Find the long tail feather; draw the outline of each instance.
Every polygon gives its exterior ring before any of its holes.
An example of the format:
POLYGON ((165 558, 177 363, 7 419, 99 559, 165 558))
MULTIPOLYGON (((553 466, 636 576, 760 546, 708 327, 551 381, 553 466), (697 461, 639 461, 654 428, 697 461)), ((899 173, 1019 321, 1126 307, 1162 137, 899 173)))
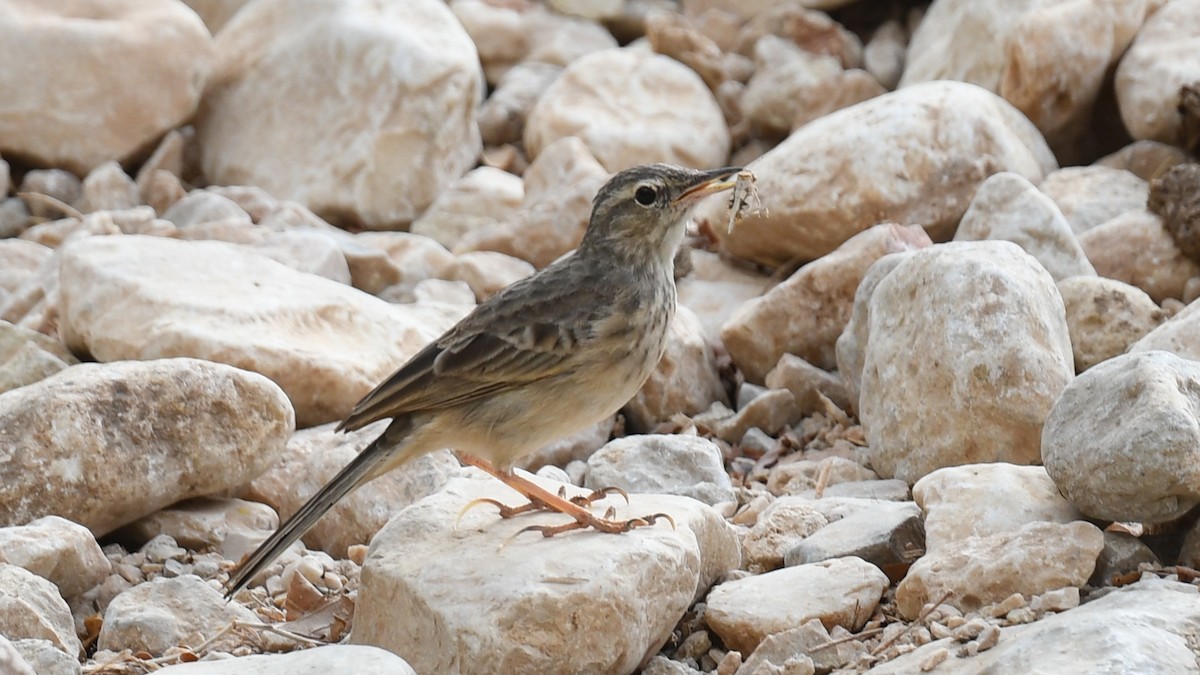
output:
POLYGON ((384 463, 402 450, 403 437, 410 430, 408 420, 402 418, 393 421, 385 431, 362 451, 328 483, 312 497, 249 556, 243 561, 227 583, 225 596, 228 600, 292 544, 310 530, 330 508, 344 496, 359 486, 380 474, 384 463))

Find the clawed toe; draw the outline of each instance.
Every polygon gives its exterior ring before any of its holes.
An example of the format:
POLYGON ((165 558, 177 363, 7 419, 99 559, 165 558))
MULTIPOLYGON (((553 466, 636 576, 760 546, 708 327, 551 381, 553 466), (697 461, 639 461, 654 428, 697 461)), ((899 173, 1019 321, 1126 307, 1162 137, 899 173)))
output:
POLYGON ((676 524, 674 520, 669 514, 659 513, 626 520, 614 520, 615 510, 610 508, 603 518, 593 516, 575 520, 571 522, 556 526, 542 525, 533 525, 523 528, 514 534, 514 538, 525 532, 539 532, 546 538, 574 530, 594 529, 600 532, 615 534, 627 532, 637 528, 650 526, 661 520, 667 521, 674 531, 676 524))
MULTIPOLYGON (((570 498, 571 502, 581 506, 589 506, 595 502, 604 499, 610 494, 616 494, 622 497, 627 505, 630 503, 629 496, 626 491, 618 487, 605 487, 595 490, 587 495, 583 495, 570 498)), ((560 495, 565 497, 561 492, 566 492, 560 490, 560 495)))

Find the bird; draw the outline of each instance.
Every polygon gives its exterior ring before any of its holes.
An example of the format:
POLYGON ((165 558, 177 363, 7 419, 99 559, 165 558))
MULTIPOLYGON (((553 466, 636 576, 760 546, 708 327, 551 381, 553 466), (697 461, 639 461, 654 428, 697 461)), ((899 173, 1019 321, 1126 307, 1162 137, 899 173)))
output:
POLYGON ((306 532, 344 495, 424 453, 452 448, 462 463, 480 468, 516 490, 530 502, 522 507, 509 507, 492 500, 504 517, 546 508, 572 517, 566 525, 530 527, 548 536, 583 527, 614 533, 653 523, 664 514, 622 521, 594 515, 587 505, 598 495, 568 500, 513 472, 513 464, 524 455, 614 414, 636 394, 662 357, 676 304, 674 261, 692 207, 705 197, 732 188, 740 167, 700 170, 665 164, 649 164, 618 171, 597 191, 584 235, 576 249, 538 272, 512 284, 478 306, 443 335, 426 346, 357 403, 336 430, 351 431, 390 417, 387 428, 234 569, 225 589, 229 599, 306 532))

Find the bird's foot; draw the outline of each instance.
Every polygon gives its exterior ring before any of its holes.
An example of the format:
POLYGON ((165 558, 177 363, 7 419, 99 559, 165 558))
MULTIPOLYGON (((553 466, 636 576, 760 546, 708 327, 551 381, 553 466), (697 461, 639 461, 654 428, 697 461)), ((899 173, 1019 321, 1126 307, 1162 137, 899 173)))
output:
POLYGON ((672 530, 676 529, 676 523, 670 515, 665 513, 658 513, 625 520, 615 520, 615 510, 610 508, 603 518, 590 514, 584 517, 575 516, 575 520, 558 526, 540 525, 534 525, 528 526, 517 532, 514 537, 526 532, 539 532, 544 537, 550 537, 567 532, 578 530, 593 529, 602 532, 615 534, 627 532, 636 528, 651 526, 660 520, 664 520, 671 524, 672 530))
MULTIPOLYGON (((484 504, 488 504, 496 507, 501 518, 508 519, 524 514, 547 511, 552 512, 561 512, 555 506, 532 495, 528 503, 520 506, 510 506, 492 498, 479 498, 472 500, 463 506, 456 518, 455 524, 456 528, 464 515, 473 508, 484 504)), ((625 502, 629 504, 629 496, 623 489, 614 487, 603 488, 595 490, 589 494, 567 498, 565 486, 558 490, 558 497, 575 505, 586 508, 612 494, 617 494, 624 498, 625 502)))

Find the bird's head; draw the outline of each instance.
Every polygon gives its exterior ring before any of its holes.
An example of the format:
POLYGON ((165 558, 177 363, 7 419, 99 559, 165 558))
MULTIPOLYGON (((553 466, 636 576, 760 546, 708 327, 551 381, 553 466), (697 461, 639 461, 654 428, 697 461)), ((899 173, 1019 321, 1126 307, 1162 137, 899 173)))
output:
POLYGON ((664 164, 652 164, 633 167, 617 173, 599 190, 594 200, 591 218, 581 248, 598 247, 617 250, 627 257, 650 256, 666 262, 671 261, 682 238, 688 213, 703 197, 732 188, 735 176, 741 169, 735 166, 705 171, 664 164))

